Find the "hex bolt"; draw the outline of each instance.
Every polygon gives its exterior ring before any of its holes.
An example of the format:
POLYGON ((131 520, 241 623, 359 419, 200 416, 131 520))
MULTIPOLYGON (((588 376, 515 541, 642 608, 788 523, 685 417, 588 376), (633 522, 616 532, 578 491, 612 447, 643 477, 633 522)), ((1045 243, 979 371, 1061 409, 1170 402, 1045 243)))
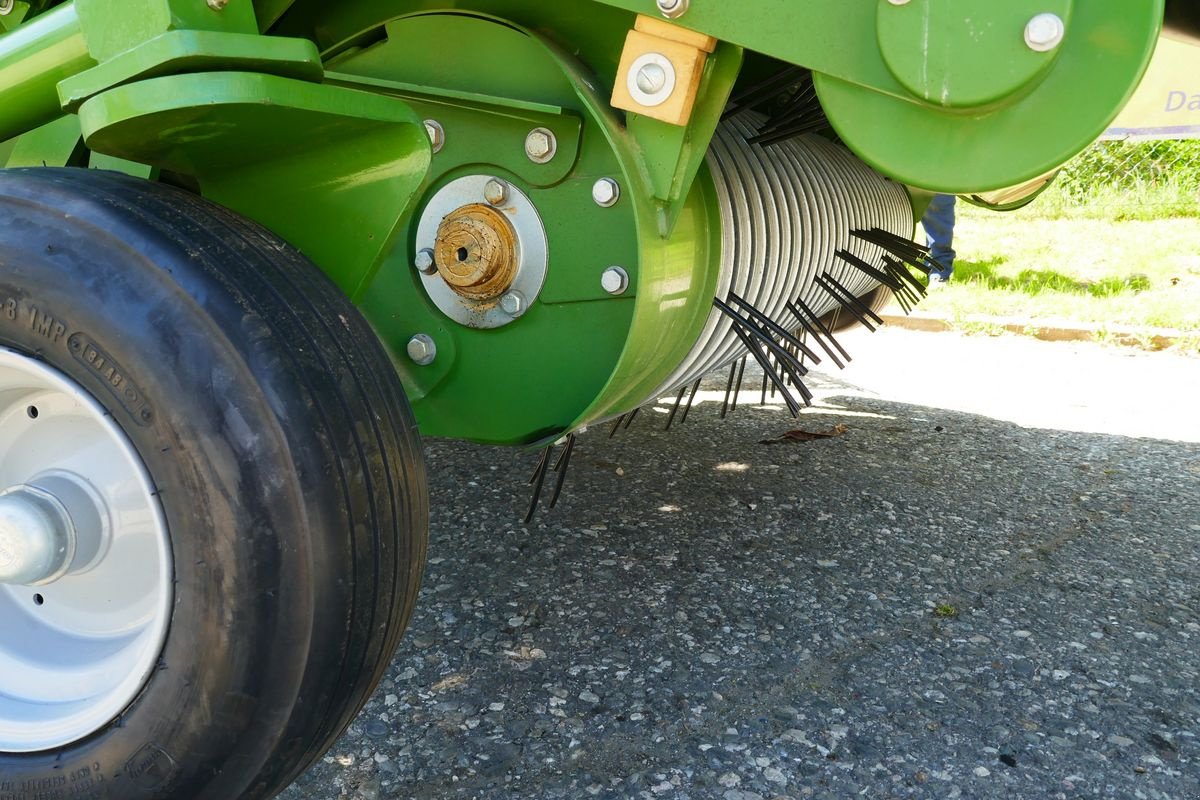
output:
POLYGON ((675 93, 677 78, 676 70, 672 61, 662 53, 648 52, 638 57, 629 68, 627 76, 627 87, 633 99, 641 105, 653 108, 666 103, 675 93))
POLYGON ((498 206, 504 203, 507 198, 508 192, 508 188, 506 183, 498 179, 492 179, 487 182, 484 192, 484 196, 487 202, 493 206, 498 206))
POLYGON ((228 6, 229 0, 207 0, 207 4, 210 9, 218 12, 222 11, 228 6))
POLYGON ((428 275, 436 274, 437 270, 434 252, 432 249, 423 249, 418 252, 414 261, 414 265, 417 270, 423 274, 428 275))
POLYGON ((443 149, 445 142, 445 132, 443 126, 435 120, 430 119, 424 121, 424 125, 431 144, 432 151, 435 155, 443 149))
POLYGON ((614 266, 608 268, 602 273, 601 282, 602 287, 608 294, 616 296, 624 294, 627 290, 629 286, 629 277, 627 272, 621 267, 614 266))
POLYGON ((601 178, 594 183, 592 190, 592 196, 595 203, 602 208, 609 208, 615 205, 619 201, 621 192, 619 183, 615 180, 611 178, 601 178))
POLYGON ((1035 16, 1027 23, 1024 34, 1026 44, 1031 49, 1037 52, 1046 52, 1056 49, 1061 43, 1065 35, 1065 24, 1060 17, 1052 13, 1043 13, 1035 16))
POLYGON ((500 302, 500 306, 503 311, 511 317, 516 317, 522 314, 525 309, 525 301, 523 296, 517 292, 510 292, 503 296, 500 302))
POLYGON ((421 366, 428 366, 435 361, 437 354, 436 344, 432 338, 425 334, 417 334, 410 339, 407 345, 407 352, 412 361, 421 366))
POLYGON ((681 17, 688 12, 690 4, 690 0, 657 0, 657 7, 662 14, 669 19, 676 19, 681 17))
POLYGON ((534 163, 543 164, 550 162, 557 153, 557 142, 555 134, 547 128, 536 128, 529 133, 525 142, 525 151, 528 158, 534 163))
POLYGON ((911 0, 888 0, 893 5, 898 6, 907 5, 911 0))
POLYGON ((15 0, 0 0, 0 16, 6 16, 12 13, 15 7, 15 0))

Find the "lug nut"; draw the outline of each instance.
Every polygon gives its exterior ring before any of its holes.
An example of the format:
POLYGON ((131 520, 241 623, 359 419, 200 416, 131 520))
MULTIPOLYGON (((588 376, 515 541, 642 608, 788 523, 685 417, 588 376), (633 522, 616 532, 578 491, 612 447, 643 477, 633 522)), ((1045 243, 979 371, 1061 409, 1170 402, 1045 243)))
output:
POLYGON ((1060 17, 1052 13, 1043 13, 1032 18, 1026 26, 1024 35, 1027 46, 1037 52, 1046 52, 1056 49, 1061 43, 1065 35, 1065 24, 1060 17))
POLYGON ((229 0, 207 0, 207 4, 209 8, 215 11, 223 11, 228 6, 229 0))
POLYGON ((629 286, 629 277, 627 272, 623 268, 614 266, 607 269, 602 273, 601 284, 603 289, 608 293, 615 296, 624 294, 627 290, 629 286))
POLYGON ((425 334, 417 334, 410 339, 407 346, 407 352, 412 361, 421 366, 426 366, 431 364, 435 361, 437 353, 436 344, 432 338, 425 334))
POLYGON ((594 185, 592 189, 592 196, 595 203, 599 206, 605 208, 609 208, 615 205, 619 200, 621 192, 620 186, 616 180, 609 178, 600 178, 594 185))
POLYGON ((670 19, 677 19, 687 13, 690 4, 690 0, 657 0, 657 7, 664 16, 670 19))
POLYGON ((434 251, 430 249, 423 249, 418 252, 414 261, 414 265, 419 272, 430 276, 438 271, 435 262, 434 251))
POLYGON ((498 206, 504 203, 507 198, 508 188, 506 183, 498 179, 490 179, 485 186, 484 194, 485 198, 490 205, 494 206, 498 206))
POLYGON ((528 134, 525 144, 526 155, 533 162, 539 164, 545 164, 553 159, 557 151, 557 141, 554 133, 547 128, 536 128, 528 134))
POLYGON ((435 120, 424 120, 424 125, 428 136, 430 140, 432 152, 435 154, 439 153, 443 148, 445 143, 445 132, 443 126, 435 120))
POLYGON ((512 317, 516 317, 522 314, 525 309, 525 301, 522 295, 516 292, 510 292, 502 297, 500 304, 501 309, 507 314, 512 317))

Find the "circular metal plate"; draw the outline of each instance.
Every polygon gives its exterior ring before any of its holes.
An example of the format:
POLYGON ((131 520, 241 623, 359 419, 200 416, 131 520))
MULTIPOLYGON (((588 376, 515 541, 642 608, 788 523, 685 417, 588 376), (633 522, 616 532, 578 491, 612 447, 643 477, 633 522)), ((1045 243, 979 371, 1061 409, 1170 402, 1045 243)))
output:
MULTIPOLYGON (((510 324, 527 312, 542 290, 548 270, 548 241, 540 216, 530 198, 512 184, 508 184, 505 201, 494 209, 507 218, 516 235, 516 273, 506 295, 515 294, 523 300, 519 303, 503 304, 500 297, 490 300, 474 300, 457 294, 437 272, 430 275, 422 274, 421 281, 431 301, 449 318, 467 327, 482 329, 494 329, 510 324), (504 308, 516 309, 515 315, 504 308)), ((488 175, 476 175, 455 180, 438 191, 424 209, 417 231, 416 252, 435 249, 439 228, 446 217, 461 208, 486 202, 485 193, 488 183, 496 178, 488 175)))

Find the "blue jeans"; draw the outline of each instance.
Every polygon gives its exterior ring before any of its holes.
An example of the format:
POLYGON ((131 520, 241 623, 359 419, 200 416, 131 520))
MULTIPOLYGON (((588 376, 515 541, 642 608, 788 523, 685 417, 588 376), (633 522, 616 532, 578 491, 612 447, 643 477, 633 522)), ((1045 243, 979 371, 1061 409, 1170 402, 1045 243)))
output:
POLYGON ((934 271, 932 275, 944 280, 949 280, 953 271, 953 265, 956 255, 953 245, 953 235, 955 223, 955 213, 956 197, 952 195, 937 194, 933 199, 922 220, 922 225, 925 231, 931 256, 943 269, 934 271))

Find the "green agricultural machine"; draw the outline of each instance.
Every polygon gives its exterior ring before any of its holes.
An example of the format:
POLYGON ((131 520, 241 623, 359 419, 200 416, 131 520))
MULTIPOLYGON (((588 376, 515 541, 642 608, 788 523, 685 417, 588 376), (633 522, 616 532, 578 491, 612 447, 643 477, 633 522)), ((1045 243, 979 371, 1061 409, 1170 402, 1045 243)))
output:
POLYGON ((348 0, 0 0, 0 301, 0 800, 248 800, 274 797, 336 740, 381 678, 411 613, 421 576, 428 511, 418 424, 426 435, 545 448, 535 482, 560 484, 577 430, 624 417, 658 396, 693 393, 702 376, 756 359, 795 408, 806 402, 805 364, 845 361, 833 336, 845 323, 872 322, 882 301, 916 302, 925 255, 911 240, 931 192, 963 194, 988 205, 1019 203, 1104 131, 1133 94, 1162 35, 1197 36, 1200 12, 1182 0, 348 0))

